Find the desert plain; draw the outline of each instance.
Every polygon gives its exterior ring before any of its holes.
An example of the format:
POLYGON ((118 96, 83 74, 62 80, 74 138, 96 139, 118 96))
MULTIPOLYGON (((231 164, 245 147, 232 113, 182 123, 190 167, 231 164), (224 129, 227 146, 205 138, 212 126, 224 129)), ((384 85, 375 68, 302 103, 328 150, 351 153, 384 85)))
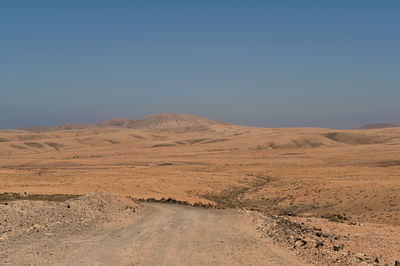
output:
POLYGON ((25 130, 0 130, 0 192, 17 192, 58 194, 83 194, 94 191, 105 190, 138 198, 172 198, 194 202, 213 202, 227 205, 261 209, 277 214, 294 214, 302 216, 321 216, 332 217, 338 214, 351 220, 400 225, 400 128, 371 129, 367 130, 339 130, 312 128, 257 128, 232 125, 184 115, 170 118, 166 115, 159 115, 135 128, 118 127, 118 120, 112 120, 97 126, 76 129, 66 126, 62 128, 29 128, 25 130))
POLYGON ((81 195, 96 191, 105 191, 137 199, 170 198, 191 203, 199 202, 231 209, 240 209, 300 219, 324 219, 329 223, 359 224, 363 223, 384 226, 397 230, 400 225, 400 127, 387 128, 342 130, 319 128, 264 128, 240 126, 197 116, 178 114, 159 114, 136 120, 118 118, 90 125, 71 124, 52 127, 34 127, 0 131, 0 193, 9 192, 32 194, 58 194, 81 195))

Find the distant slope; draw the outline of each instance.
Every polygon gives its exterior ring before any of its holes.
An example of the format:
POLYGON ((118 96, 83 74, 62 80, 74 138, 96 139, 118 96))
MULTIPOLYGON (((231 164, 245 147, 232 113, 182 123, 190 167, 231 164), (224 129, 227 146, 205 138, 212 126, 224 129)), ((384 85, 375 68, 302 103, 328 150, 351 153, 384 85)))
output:
POLYGON ((101 127, 126 127, 126 126, 131 120, 123 118, 114 118, 112 119, 100 122, 93 124, 94 126, 101 127))
POLYGON ((387 123, 370 123, 372 124, 367 124, 361 127, 360 129, 379 129, 384 128, 399 127, 398 125, 387 123))
POLYGON ((66 130, 75 130, 88 128, 90 126, 83 124, 62 124, 64 125, 54 126, 43 127, 39 126, 35 126, 23 128, 21 129, 23 130, 38 133, 49 132, 53 131, 66 130))

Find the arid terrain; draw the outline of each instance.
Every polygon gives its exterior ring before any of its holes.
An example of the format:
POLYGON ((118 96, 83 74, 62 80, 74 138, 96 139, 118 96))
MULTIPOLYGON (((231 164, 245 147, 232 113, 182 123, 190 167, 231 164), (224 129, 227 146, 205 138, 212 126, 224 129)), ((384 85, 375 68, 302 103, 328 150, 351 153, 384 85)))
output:
MULTIPOLYGON (((0 192, 15 192, 31 194, 61 194, 82 195, 96 191, 106 191, 135 198, 172 198, 183 201, 209 203, 225 208, 253 210, 268 215, 279 215, 299 224, 318 228, 332 235, 341 227, 341 232, 348 232, 347 240, 338 236, 338 253, 363 253, 373 264, 375 257, 392 264, 400 252, 399 226, 400 222, 400 127, 372 129, 342 130, 314 128, 265 128, 245 127, 189 115, 171 114, 161 114, 137 120, 115 119, 90 125, 75 124, 52 127, 33 127, 24 129, 0 131, 0 192), (383 250, 365 248, 372 243, 390 243, 390 247, 383 250)), ((302 244, 293 235, 293 241, 280 242, 290 247, 302 244)), ((261 231, 267 227, 259 216, 255 215, 261 231)), ((272 238, 270 228, 263 233, 272 238)), ((339 259, 338 263, 346 261, 335 257, 329 263, 339 259)), ((169 209, 162 212, 175 212, 179 209, 169 209)), ((337 249, 332 246, 325 244, 325 248, 337 249)), ((359 261, 368 261, 364 257, 359 261)))

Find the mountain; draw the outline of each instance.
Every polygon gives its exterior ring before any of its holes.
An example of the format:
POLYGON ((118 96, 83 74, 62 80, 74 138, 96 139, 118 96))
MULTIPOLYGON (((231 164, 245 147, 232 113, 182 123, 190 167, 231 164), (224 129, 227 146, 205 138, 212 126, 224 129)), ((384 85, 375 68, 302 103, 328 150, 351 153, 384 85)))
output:
POLYGON ((227 125, 227 123, 221 122, 213 119, 192 115, 172 113, 168 113, 164 114, 157 114, 148 116, 140 119, 134 120, 129 121, 126 126, 127 128, 140 129, 173 129, 180 128, 203 127, 208 127, 212 125, 227 125))
POLYGON ((103 128, 110 127, 117 128, 144 129, 178 129, 191 130, 206 129, 212 125, 228 125, 230 124, 208 118, 193 115, 173 113, 165 113, 163 114, 155 114, 140 119, 132 120, 121 118, 115 118, 89 125, 81 124, 67 124, 56 126, 42 127, 38 126, 23 128, 23 130, 39 133, 63 130, 74 130, 90 128, 103 128))
POLYGON ((370 123, 372 124, 367 124, 361 127, 360 129, 380 129, 384 128, 399 127, 398 125, 387 123, 370 123))

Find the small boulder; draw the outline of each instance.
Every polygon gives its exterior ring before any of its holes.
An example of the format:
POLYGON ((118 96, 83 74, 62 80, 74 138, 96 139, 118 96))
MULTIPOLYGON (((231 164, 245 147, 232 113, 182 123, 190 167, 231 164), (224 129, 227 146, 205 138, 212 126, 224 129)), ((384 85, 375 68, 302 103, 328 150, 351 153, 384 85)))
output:
POLYGON ((339 250, 344 248, 344 245, 342 244, 338 246, 334 245, 333 248, 334 251, 339 251, 339 250))
POLYGON ((364 259, 364 254, 360 253, 356 253, 354 256, 358 259, 360 260, 364 260, 365 258, 364 259))
POLYGON ((307 241, 303 239, 298 239, 300 238, 296 239, 295 244, 296 247, 300 247, 306 245, 307 243, 307 241))
POLYGON ((316 243, 315 248, 319 248, 324 246, 324 242, 322 241, 316 241, 316 243))

